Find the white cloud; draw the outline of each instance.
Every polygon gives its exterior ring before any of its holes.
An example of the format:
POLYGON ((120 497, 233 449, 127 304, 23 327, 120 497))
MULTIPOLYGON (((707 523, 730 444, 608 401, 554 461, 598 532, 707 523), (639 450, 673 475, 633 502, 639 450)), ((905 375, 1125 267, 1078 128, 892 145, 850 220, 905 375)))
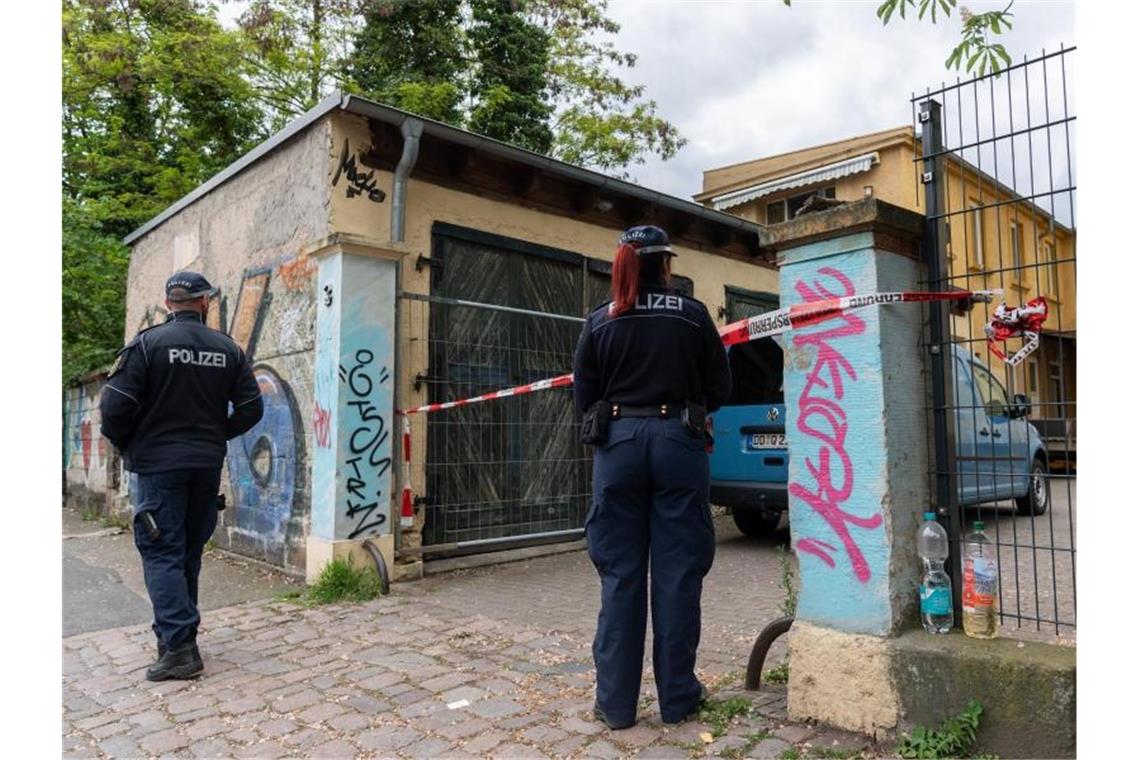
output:
MULTIPOLYGON (((614 0, 609 14, 622 25, 617 44, 640 57, 629 79, 646 84, 647 96, 657 100, 661 114, 675 123, 690 142, 669 162, 653 159, 632 171, 640 183, 684 198, 701 190, 701 170, 911 123, 911 94, 955 77, 942 64, 958 40, 960 24, 957 15, 934 24, 909 18, 884 27, 875 16, 876 2, 796 2, 787 8, 777 0, 750 2, 672 2, 645 0, 614 0)), ((1072 2, 1018 2, 1013 31, 1005 42, 1014 57, 1074 42, 1072 2)), ((975 12, 1004 8, 1004 3, 969 3, 975 12)))

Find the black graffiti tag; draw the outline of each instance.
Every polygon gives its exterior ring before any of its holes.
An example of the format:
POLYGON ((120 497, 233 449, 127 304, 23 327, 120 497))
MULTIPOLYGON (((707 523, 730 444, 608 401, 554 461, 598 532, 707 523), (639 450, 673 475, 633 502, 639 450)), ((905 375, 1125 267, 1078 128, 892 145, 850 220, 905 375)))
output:
POLYGON ((350 154, 349 145, 346 137, 339 164, 332 182, 334 188, 343 173, 347 180, 346 191, 346 197, 350 198, 366 193, 369 200, 378 203, 383 202, 386 197, 384 191, 376 187, 375 170, 365 173, 357 168, 356 157, 350 154))
POLYGON ((346 405, 356 411, 348 415, 351 432, 349 438, 349 457, 344 460, 344 469, 347 474, 346 516, 357 521, 355 529, 347 536, 350 540, 372 529, 382 526, 388 519, 383 510, 377 512, 382 501, 386 503, 386 495, 381 489, 372 494, 368 493, 368 480, 378 481, 391 469, 391 457, 384 455, 382 445, 389 440, 390 432, 382 415, 375 405, 369 400, 376 382, 382 385, 391 378, 385 366, 376 371, 373 366, 375 356, 370 350, 362 349, 356 352, 354 365, 349 370, 341 365, 339 374, 342 382, 346 383, 352 398, 346 405))

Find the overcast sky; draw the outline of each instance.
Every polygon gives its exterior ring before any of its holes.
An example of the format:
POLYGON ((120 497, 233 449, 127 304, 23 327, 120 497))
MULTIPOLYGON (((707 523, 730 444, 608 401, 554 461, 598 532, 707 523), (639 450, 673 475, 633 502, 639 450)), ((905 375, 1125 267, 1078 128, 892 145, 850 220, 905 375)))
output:
MULTIPOLYGON (((778 0, 675 2, 663 0, 612 0, 609 14, 622 25, 619 45, 640 56, 632 77, 647 85, 647 94, 657 101, 661 114, 675 122, 690 142, 670 161, 652 160, 633 170, 639 183, 686 198, 700 190, 702 170, 911 123, 910 95, 951 77, 942 64, 959 38, 959 18, 932 24, 909 18, 883 27, 874 13, 879 2, 809 2, 794 0, 790 9, 778 0)), ((1014 27, 1005 43, 1014 58, 1075 43, 1073 3, 1016 1, 1014 27)), ((974 12, 1001 9, 1006 3, 968 2, 974 12)))
MULTIPOLYGON (((629 170, 639 184, 685 198, 700 191, 702 170, 911 123, 910 94, 953 77, 942 64, 959 38, 960 19, 941 17, 936 26, 909 16, 883 27, 874 13, 880 0, 837 2, 794 0, 790 8, 779 0, 610 0, 609 15, 623 27, 617 37, 618 48, 639 55, 638 66, 626 75, 627 81, 646 84, 646 96, 658 102, 660 114, 678 126, 688 142, 670 162, 653 158, 629 170)), ((1073 3, 1060 0, 1015 0, 1014 30, 1004 36, 1007 49, 1016 59, 1075 42, 1073 3)), ((246 3, 238 1, 222 6, 222 16, 230 24, 246 3)), ((1002 9, 1005 2, 966 2, 974 12, 1002 9)), ((1067 93, 1072 107, 1074 92, 1067 93)))

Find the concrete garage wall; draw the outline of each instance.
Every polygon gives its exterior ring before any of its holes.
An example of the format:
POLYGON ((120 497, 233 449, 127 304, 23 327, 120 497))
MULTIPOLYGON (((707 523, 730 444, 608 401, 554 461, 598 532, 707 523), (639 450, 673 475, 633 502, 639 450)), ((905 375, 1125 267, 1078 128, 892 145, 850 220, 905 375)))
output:
POLYGON ((230 443, 222 480, 229 505, 214 536, 220 546, 293 569, 303 570, 310 498, 310 463, 313 428, 313 365, 316 264, 300 253, 306 244, 329 234, 329 177, 334 164, 327 120, 319 122, 135 242, 128 278, 127 340, 138 330, 164 320, 163 284, 172 272, 182 269, 201 271, 221 291, 211 304, 210 325, 228 332, 248 352, 265 400, 265 414, 259 425, 230 443))
POLYGON ((66 389, 64 403, 63 469, 66 505, 85 511, 90 510, 107 516, 111 498, 118 487, 119 459, 112 447, 100 433, 101 416, 99 406, 100 396, 106 381, 105 375, 99 374, 66 389))
MULTIPOLYGON (((478 196, 411 178, 407 190, 405 240, 397 246, 404 254, 400 284, 403 291, 426 294, 430 292, 430 268, 415 269, 417 254, 432 256, 432 229, 434 222, 443 222, 612 262, 620 231, 521 205, 478 196)), ((775 269, 675 244, 674 273, 693 279, 695 297, 703 301, 718 324, 718 310, 725 305, 725 284, 756 291, 778 292, 778 274, 775 269)), ((335 232, 380 242, 389 240, 393 173, 368 169, 377 187, 389 196, 381 205, 370 201, 364 193, 350 192, 342 177, 333 189, 330 215, 335 232)), ((395 382, 397 406, 414 406, 426 402, 427 386, 413 387, 416 371, 427 366, 427 336, 414 332, 427 327, 426 321, 404 315, 397 364, 401 371, 395 382)), ((367 153, 372 141, 366 118, 339 112, 332 119, 332 141, 338 161, 347 146, 347 156, 367 153)), ((411 420, 413 452, 425 450, 426 416, 418 415, 411 420)), ((401 538, 403 547, 418 547, 423 515, 419 514, 415 529, 405 530, 401 538)), ((414 493, 424 493, 424 469, 412 468, 412 487, 414 493)))

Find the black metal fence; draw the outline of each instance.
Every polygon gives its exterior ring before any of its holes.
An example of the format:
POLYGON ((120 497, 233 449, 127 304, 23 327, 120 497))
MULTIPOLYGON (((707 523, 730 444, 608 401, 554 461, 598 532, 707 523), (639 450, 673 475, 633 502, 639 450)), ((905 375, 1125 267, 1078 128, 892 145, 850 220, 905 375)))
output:
POLYGON ((986 331, 998 302, 955 311, 942 304, 932 305, 929 337, 933 426, 934 500, 951 540, 951 569, 957 600, 961 588, 960 541, 974 519, 983 521, 988 538, 996 545, 999 570, 998 611, 1003 633, 1039 632, 1054 636, 1076 636, 1076 189, 1073 141, 1076 129, 1071 78, 1075 48, 1062 46, 997 73, 939 86, 911 98, 920 153, 915 158, 916 191, 924 196, 927 224, 923 251, 931 290, 1002 289, 1008 307, 1044 302, 1048 315, 1039 331, 1039 346, 1016 366, 1002 359, 993 348, 1011 357, 1025 344, 1022 337, 991 343, 986 331))

